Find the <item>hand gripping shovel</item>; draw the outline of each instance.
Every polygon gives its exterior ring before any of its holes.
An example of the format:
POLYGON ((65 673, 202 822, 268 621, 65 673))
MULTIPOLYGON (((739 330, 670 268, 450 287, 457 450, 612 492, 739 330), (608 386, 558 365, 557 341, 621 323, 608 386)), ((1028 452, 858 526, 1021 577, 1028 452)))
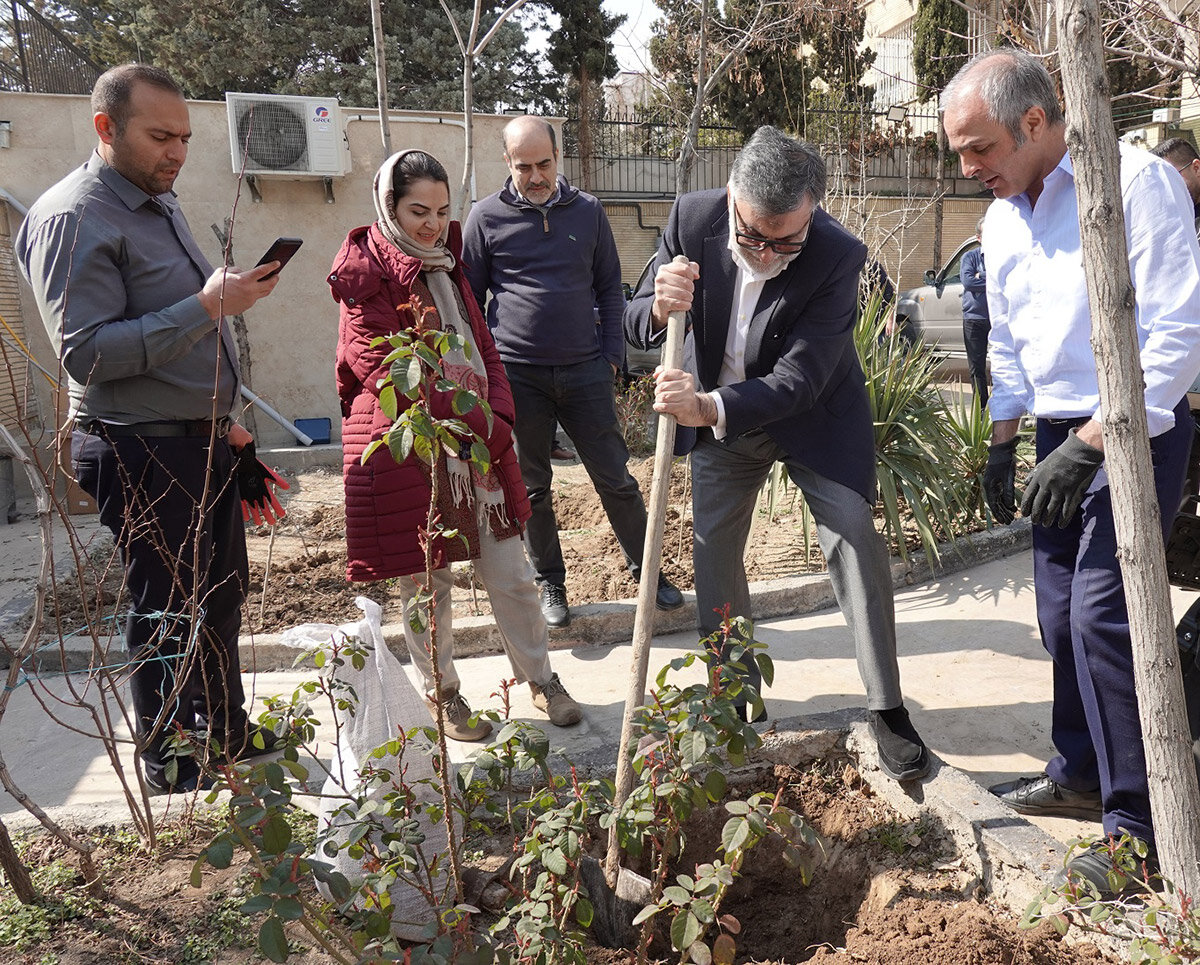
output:
MULTIPOLYGON (((662 543, 676 428, 675 417, 662 413, 658 422, 652 482, 632 644, 631 667, 618 753, 613 806, 617 811, 629 796, 633 780, 633 767, 629 747, 632 738, 634 713, 644 703, 650 645, 653 635, 657 586, 661 565, 662 543)), ((637 930, 631 924, 632 919, 650 899, 651 885, 649 880, 619 865, 620 852, 615 822, 610 830, 606 862, 602 875, 596 859, 584 858, 581 874, 595 908, 592 930, 599 943, 611 948, 630 948, 637 940, 637 930)), ((681 368, 686 318, 682 311, 669 314, 662 364, 666 368, 681 368)), ((684 256, 676 256, 676 262, 688 263, 684 256)))

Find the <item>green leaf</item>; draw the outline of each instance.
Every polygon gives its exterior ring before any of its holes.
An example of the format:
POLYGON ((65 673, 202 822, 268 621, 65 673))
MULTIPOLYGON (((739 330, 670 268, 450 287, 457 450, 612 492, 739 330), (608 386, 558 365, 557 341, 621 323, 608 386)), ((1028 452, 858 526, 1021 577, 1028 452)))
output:
POLYGON ((694 767, 702 761, 707 750, 707 742, 705 736, 698 730, 689 730, 684 732, 679 741, 679 750, 685 764, 689 767, 694 767))
POLYGON ((304 912, 303 906, 296 898, 286 897, 280 899, 275 906, 275 914, 285 921, 297 921, 303 916, 304 912))
POLYGON ((288 955, 288 947, 282 920, 278 917, 272 915, 265 919, 259 931, 258 940, 258 946, 263 955, 273 962, 281 963, 286 962, 288 955))
POLYGON ((283 853, 291 842, 293 835, 291 827, 285 818, 280 814, 273 814, 262 831, 263 849, 268 853, 278 855, 283 853))
POLYGON ((740 849, 748 840, 750 836, 750 829, 749 822, 744 818, 736 817, 730 819, 725 825, 722 831, 722 846, 727 854, 740 849))
POLYGON ((689 904, 691 900, 691 893, 685 888, 678 886, 669 886, 663 890, 663 899, 667 900, 677 906, 683 906, 689 904))
POLYGON ((765 652, 758 652, 754 655, 754 659, 758 667, 764 686, 770 686, 774 683, 775 671, 773 662, 769 654, 765 652))
POLYGON ((386 385, 381 389, 379 397, 380 407, 387 419, 394 421, 397 417, 398 409, 395 386, 391 385, 386 385))
POLYGON ((594 916, 594 909, 591 903, 588 899, 581 896, 577 899, 574 910, 576 920, 583 928, 589 928, 593 922, 594 916))
POLYGON ((658 905, 645 905, 632 920, 631 925, 636 926, 642 923, 655 915, 662 910, 658 905))
POLYGON ((719 800, 725 795, 727 788, 727 779, 722 771, 714 769, 706 775, 704 783, 704 789, 709 800, 714 802, 719 800))
POLYGON ((689 910, 681 910, 672 920, 670 931, 672 946, 678 951, 683 951, 687 949, 701 936, 703 929, 700 923, 689 910))
POLYGON ((465 415, 474 409, 477 405, 479 396, 474 392, 464 389, 460 389, 454 393, 452 400, 452 409, 456 415, 465 415))
POLYGON ((233 846, 230 840, 221 839, 210 844, 204 853, 205 858, 210 865, 217 869, 229 868, 232 862, 233 854, 233 846))
POLYGON ((567 874, 569 867, 567 860, 561 849, 557 848, 553 848, 546 851, 542 854, 542 862, 548 871, 557 876, 561 877, 567 874))

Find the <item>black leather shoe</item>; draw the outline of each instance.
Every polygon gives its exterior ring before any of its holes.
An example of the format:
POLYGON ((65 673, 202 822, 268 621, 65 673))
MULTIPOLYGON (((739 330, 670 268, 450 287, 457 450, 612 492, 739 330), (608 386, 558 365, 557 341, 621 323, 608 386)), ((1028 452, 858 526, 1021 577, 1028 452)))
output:
POLYGON ((1011 808, 1019 813, 1037 816, 1064 816, 1082 819, 1099 820, 1103 814, 1100 791, 1079 792, 1058 784, 1046 774, 1042 774, 1035 777, 1024 777, 994 785, 988 789, 1011 808))
POLYGON ((1157 891, 1163 888, 1157 857, 1152 847, 1144 859, 1129 854, 1128 860, 1114 863, 1112 852, 1105 842, 1099 842, 1071 857, 1054 878, 1053 887, 1058 890, 1068 885, 1094 889, 1102 901, 1137 894, 1145 894, 1147 887, 1157 891))
POLYGON ((542 612, 547 623, 551 627, 564 627, 570 624, 570 614, 567 602, 565 587, 559 584, 546 582, 539 585, 539 599, 542 612))
POLYGON ((930 765, 927 749, 910 721, 906 708, 902 704, 897 707, 882 711, 868 711, 869 729, 877 744, 879 764, 884 773, 895 780, 902 782, 920 779, 928 773, 930 765))
POLYGON ((672 584, 668 580, 661 571, 658 576, 658 580, 655 605, 658 610, 669 611, 680 608, 684 602, 683 594, 672 584))

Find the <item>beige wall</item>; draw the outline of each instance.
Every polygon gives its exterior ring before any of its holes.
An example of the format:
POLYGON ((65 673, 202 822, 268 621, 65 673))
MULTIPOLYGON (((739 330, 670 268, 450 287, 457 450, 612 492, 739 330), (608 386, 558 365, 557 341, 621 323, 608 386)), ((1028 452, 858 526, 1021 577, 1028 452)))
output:
MULTIPOLYGON (((342 108, 353 166, 349 174, 333 181, 334 204, 327 203, 321 179, 298 181, 260 179, 262 203, 254 203, 244 187, 237 202, 234 242, 235 264, 253 265, 277 235, 302 237, 306 243, 284 272, 274 294, 247 313, 254 390, 289 419, 330 417, 335 439, 341 427, 333 377, 338 315, 324 278, 347 230, 374 220, 370 183, 383 155, 377 114, 342 108)), ((28 208, 43 191, 85 160, 96 142, 87 98, 67 95, 0 94, 0 119, 12 122, 10 148, 0 150, 0 186, 28 208)), ((239 186, 231 162, 224 102, 190 102, 193 135, 189 158, 175 186, 199 246, 215 265, 222 260, 220 245, 210 225, 222 225, 233 209, 239 186)), ((390 128, 393 150, 417 146, 439 157, 449 170, 453 189, 462 176, 463 134, 461 115, 393 112, 390 128)), ((508 117, 475 115, 475 194, 482 197, 500 188, 507 174, 501 156, 500 130, 508 117)), ((22 283, 22 310, 33 353, 46 368, 55 369, 54 355, 27 286, 22 283)), ((257 418, 260 435, 266 444, 287 444, 292 437, 260 413, 257 418)), ((14 234, 21 217, 13 210, 9 217, 14 234)))

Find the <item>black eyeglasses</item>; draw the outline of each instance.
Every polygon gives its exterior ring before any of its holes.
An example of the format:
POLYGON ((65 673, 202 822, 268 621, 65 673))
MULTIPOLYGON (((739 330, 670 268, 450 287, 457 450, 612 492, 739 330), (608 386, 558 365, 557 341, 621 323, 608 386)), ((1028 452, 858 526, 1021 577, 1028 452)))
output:
POLYGON ((811 217, 805 229, 805 236, 797 241, 779 241, 763 238, 737 229, 745 227, 745 223, 740 214, 735 201, 733 207, 735 218, 735 239, 738 245, 748 250, 759 252, 769 249, 777 254, 784 255, 798 254, 804 249, 811 226, 811 217))

